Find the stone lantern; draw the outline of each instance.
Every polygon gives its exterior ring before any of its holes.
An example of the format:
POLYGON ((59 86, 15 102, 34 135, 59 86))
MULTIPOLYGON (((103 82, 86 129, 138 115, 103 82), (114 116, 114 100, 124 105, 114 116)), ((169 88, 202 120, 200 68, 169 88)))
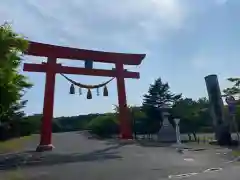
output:
POLYGON ((169 112, 170 108, 166 107, 162 108, 161 107, 162 115, 162 125, 158 133, 158 139, 160 142, 167 143, 176 143, 177 139, 176 137, 176 133, 175 129, 172 125, 169 120, 170 113, 169 112))

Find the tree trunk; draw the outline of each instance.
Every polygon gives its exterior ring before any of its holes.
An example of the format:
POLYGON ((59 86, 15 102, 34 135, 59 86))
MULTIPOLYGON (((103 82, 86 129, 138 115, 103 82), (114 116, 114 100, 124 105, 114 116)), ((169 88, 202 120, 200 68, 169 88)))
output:
POLYGON ((189 141, 191 141, 191 134, 189 132, 188 135, 189 141))
POLYGON ((193 132, 194 139, 195 143, 197 141, 197 137, 195 132, 193 132))

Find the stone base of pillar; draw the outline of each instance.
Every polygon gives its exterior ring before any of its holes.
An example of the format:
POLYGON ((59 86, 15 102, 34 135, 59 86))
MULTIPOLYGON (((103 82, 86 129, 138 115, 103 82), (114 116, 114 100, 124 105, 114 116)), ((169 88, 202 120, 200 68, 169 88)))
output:
POLYGON ((47 145, 40 145, 36 148, 36 152, 40 152, 49 151, 53 151, 51 150, 55 147, 51 144, 47 145))

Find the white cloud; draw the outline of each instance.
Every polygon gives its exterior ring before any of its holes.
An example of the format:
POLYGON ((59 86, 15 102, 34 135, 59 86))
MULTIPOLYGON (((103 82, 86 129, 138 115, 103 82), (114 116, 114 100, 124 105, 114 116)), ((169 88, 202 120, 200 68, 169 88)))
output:
POLYGON ((210 64, 209 63, 206 58, 202 57, 197 57, 193 59, 191 63, 192 63, 193 67, 197 69, 203 69, 208 68, 206 67, 210 64))
POLYGON ((193 68, 201 72, 213 72, 220 69, 224 69, 228 64, 224 57, 221 57, 217 54, 206 53, 202 54, 199 54, 194 57, 191 61, 191 64, 193 68))
POLYGON ((170 26, 177 27, 181 26, 185 18, 186 13, 187 13, 185 8, 182 2, 181 4, 179 0, 152 0, 153 4, 153 6, 155 6, 157 11, 158 17, 161 19, 170 26))
POLYGON ((112 44, 118 46, 139 46, 139 42, 144 42, 147 40, 155 40, 166 35, 170 30, 174 30, 183 26, 187 13, 186 8, 180 0, 94 0, 71 0, 67 1, 57 0, 53 0, 49 1, 45 0, 28 0, 22 1, 4 0, 0 2, 0 21, 13 20, 16 29, 32 39, 45 41, 51 43, 58 43, 76 45, 87 44, 86 47, 96 43, 96 47, 101 43, 112 44))
POLYGON ((215 3, 219 5, 224 5, 230 0, 215 0, 215 3))

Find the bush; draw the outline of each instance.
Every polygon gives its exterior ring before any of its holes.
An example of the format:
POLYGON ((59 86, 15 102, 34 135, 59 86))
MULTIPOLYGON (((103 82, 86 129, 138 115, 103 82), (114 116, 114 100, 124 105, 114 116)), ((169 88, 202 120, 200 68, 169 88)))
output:
POLYGON ((64 132, 64 130, 59 124, 56 120, 53 120, 52 125, 52 131, 53 133, 64 132))
POLYGON ((119 125, 115 116, 113 115, 105 115, 103 116, 99 116, 93 119, 88 123, 87 128, 92 133, 97 135, 101 137, 109 137, 115 134, 118 134, 119 132, 119 125))
POLYGON ((20 136, 27 136, 31 135, 34 131, 35 128, 34 127, 32 123, 26 120, 23 120, 20 124, 20 136))
POLYGON ((213 127, 209 126, 210 127, 201 127, 199 128, 199 132, 204 133, 213 133, 214 132, 213 127))
POLYGON ((32 134, 32 133, 36 133, 38 129, 36 122, 32 121, 27 120, 29 119, 21 119, 23 120, 19 120, 8 122, 10 123, 5 123, 5 125, 0 126, 0 141, 5 140, 11 139, 12 138, 24 136, 28 136, 32 134))
POLYGON ((34 114, 36 115, 32 115, 27 117, 22 121, 23 125, 22 126, 27 128, 31 128, 31 132, 34 133, 39 133, 40 131, 42 118, 42 114, 34 114))

